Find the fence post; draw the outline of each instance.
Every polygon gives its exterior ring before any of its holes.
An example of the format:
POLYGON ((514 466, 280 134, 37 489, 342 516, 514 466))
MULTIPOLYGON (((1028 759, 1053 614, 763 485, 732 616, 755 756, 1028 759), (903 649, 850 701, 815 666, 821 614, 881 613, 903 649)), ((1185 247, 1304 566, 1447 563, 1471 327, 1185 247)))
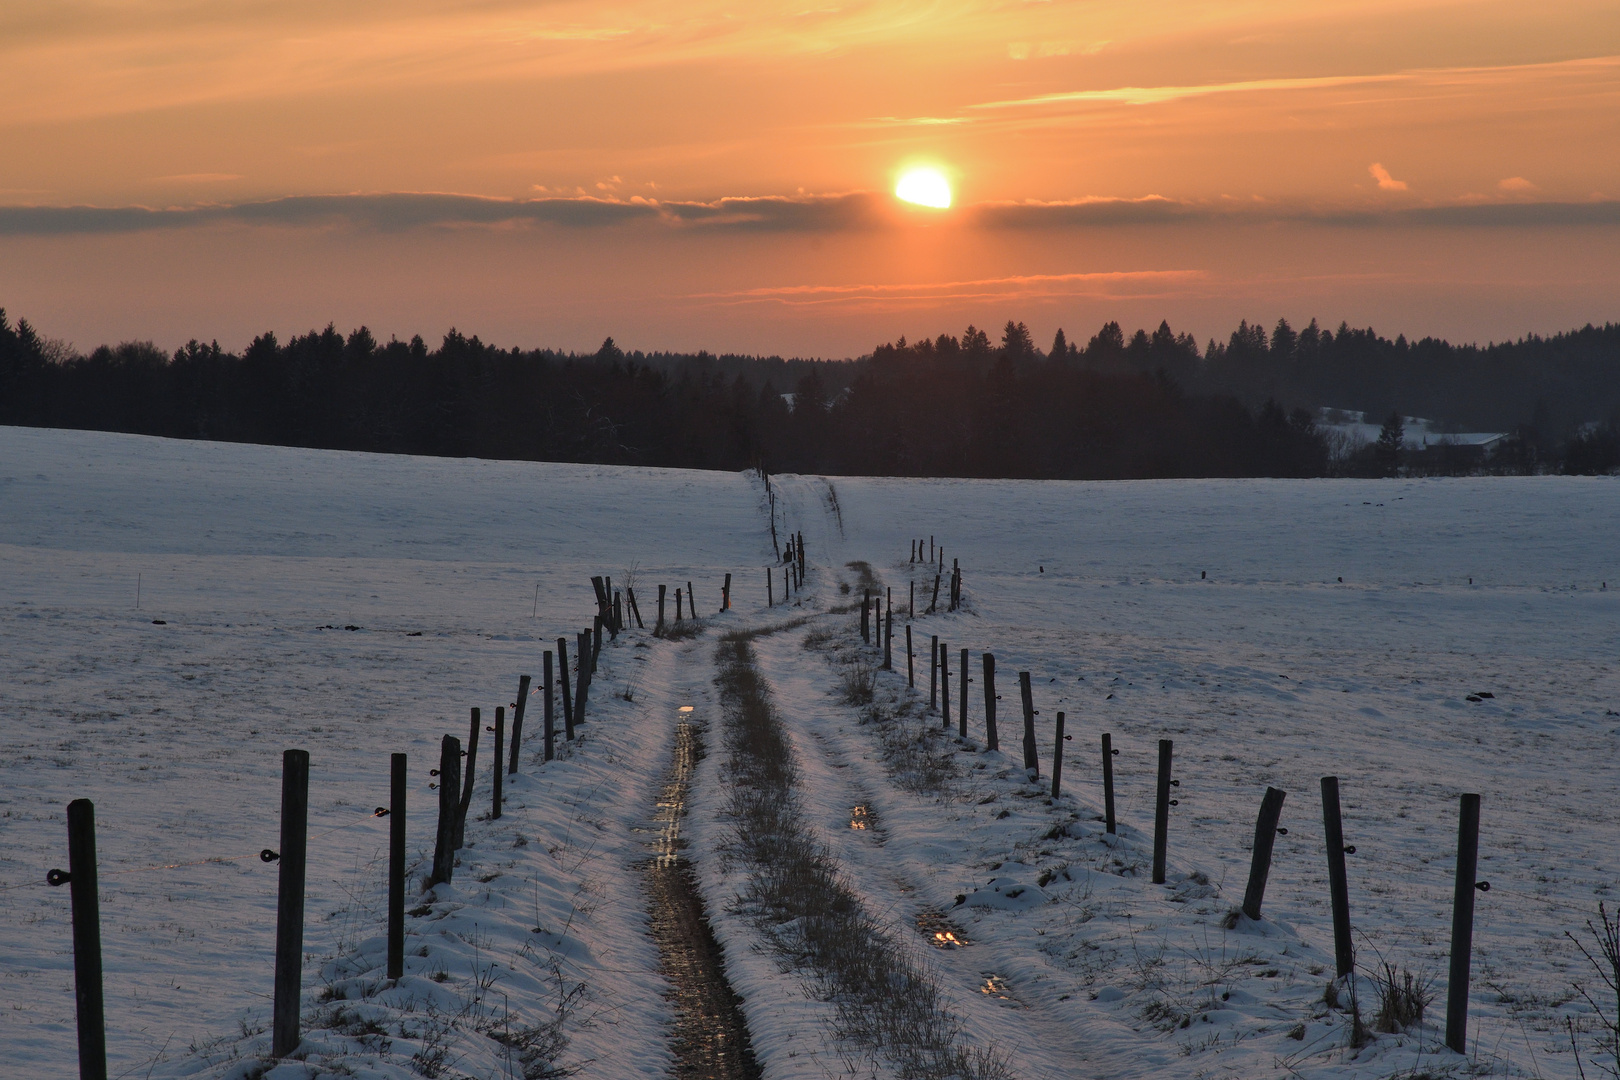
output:
POLYGON ((465 765, 461 775, 461 779, 463 786, 456 814, 452 846, 455 851, 461 849, 464 845, 466 817, 470 809, 475 777, 475 766, 481 726, 481 710, 475 707, 471 709, 470 724, 470 736, 467 744, 465 765))
POLYGON ((500 819, 501 811, 504 770, 505 708, 497 705, 494 728, 494 753, 492 774, 493 782, 491 820, 500 819))
POLYGON ((774 607, 774 592, 773 579, 771 569, 767 567, 765 570, 765 574, 767 585, 767 608, 774 607))
POLYGON ((1258 815, 1251 861, 1251 870, 1242 906, 1243 913, 1251 920, 1259 920, 1282 808, 1286 795, 1285 791, 1268 786, 1258 815))
POLYGON ((542 692, 544 696, 543 709, 543 760, 548 762, 554 759, 554 748, 555 728, 553 706, 553 686, 554 682, 553 653, 548 649, 543 656, 543 687, 542 692))
POLYGON ((968 736, 968 723, 970 652, 966 647, 960 650, 959 679, 959 737, 965 740, 968 736))
POLYGON ((93 803, 86 798, 69 802, 67 810, 69 871, 52 870, 46 880, 52 885, 70 884, 79 1067, 80 1080, 107 1080, 103 983, 93 803))
POLYGON ((687 585, 687 604, 689 615, 694 619, 698 618, 696 604, 695 590, 690 580, 687 585))
POLYGON ((1446 1046, 1460 1054, 1465 1054, 1474 902, 1474 894, 1479 885, 1476 880, 1480 810, 1480 795, 1464 793, 1460 799, 1459 825, 1446 1023, 1446 1046))
POLYGON ((1061 711, 1056 713, 1055 728, 1055 735, 1051 794, 1054 799, 1059 796, 1063 755, 1065 713, 1061 711))
POLYGON ((292 1054, 300 1044, 300 1003, 306 861, 309 756, 305 750, 291 749, 284 752, 281 815, 277 932, 274 983, 272 1056, 279 1058, 292 1054))
POLYGON ((863 590, 863 602, 861 611, 860 628, 863 643, 870 644, 871 639, 869 630, 871 599, 870 590, 863 590))
POLYGON ((461 749, 459 740, 453 736, 447 735, 442 738, 438 788, 439 800, 435 852, 432 870, 424 884, 424 891, 439 883, 451 881, 453 876, 455 823, 459 798, 461 749))
POLYGON ((728 572, 724 576, 722 612, 730 610, 731 606, 730 594, 732 574, 728 572))
POLYGON ((625 593, 625 600, 628 607, 629 611, 634 618, 638 629, 645 630, 644 623, 632 588, 627 586, 625 593))
POLYGON ((1167 835, 1170 797, 1173 740, 1161 739, 1159 743, 1159 757, 1155 815, 1155 827, 1152 876, 1152 884, 1165 884, 1166 877, 1167 835))
POLYGON ((593 676, 596 671, 602 644, 602 634, 604 619, 598 616, 591 631, 590 646, 590 671, 593 676))
MULTIPOLYGON (((657 616, 654 633, 656 637, 662 634, 665 622, 666 586, 661 583, 658 587, 657 616)), ((566 688, 566 666, 564 672, 564 684, 566 688)))
POLYGON ((948 646, 942 642, 938 646, 938 657, 942 722, 942 729, 948 731, 951 725, 950 714, 950 693, 948 667, 948 646))
POLYGON ((1105 801, 1105 826, 1107 834, 1116 834, 1115 794, 1112 758, 1117 752, 1111 747, 1111 733, 1103 733, 1101 738, 1103 765, 1103 777, 1105 801))
POLYGON ((883 666, 884 670, 893 670, 892 657, 893 631, 892 625, 893 613, 891 605, 884 616, 884 659, 883 666))
POLYGON ((624 630, 623 607, 623 597, 621 592, 615 592, 613 607, 613 619, 615 630, 614 636, 616 640, 617 632, 624 630))
POLYGON ((915 688, 914 657, 911 625, 908 623, 905 628, 906 645, 908 672, 908 688, 915 688))
POLYGON ((1035 778, 1038 778, 1038 764, 1031 682, 1030 672, 1023 671, 1019 673, 1020 694, 1022 701, 1024 724, 1024 768, 1035 770, 1035 778))
POLYGON ((991 751, 999 751, 999 742, 997 728, 997 713, 995 687, 995 659, 992 653, 985 652, 982 657, 985 708, 986 740, 987 749, 991 751))
POLYGON ((937 609, 938 594, 941 581, 941 575, 936 573, 933 589, 932 600, 927 614, 933 614, 937 609))
MULTIPOLYGON (((569 664, 566 637, 558 637, 557 648, 560 677, 560 695, 566 730, 566 737, 571 740, 573 736, 573 717, 572 702, 569 678, 569 664)), ((660 612, 660 626, 662 620, 660 612)))
MULTIPOLYGON (((515 775, 518 771, 520 742, 527 701, 530 695, 531 677, 527 675, 521 675, 518 694, 514 707, 511 737, 509 773, 515 775)), ((499 765, 499 756, 497 756, 497 769, 499 765)))
POLYGON ((675 620, 677 623, 683 621, 683 593, 682 589, 678 587, 675 591, 676 609, 675 620))
POLYGON ((914 580, 909 583, 909 601, 907 611, 907 619, 915 619, 915 582, 914 580))
POLYGON ((930 702, 929 707, 930 711, 937 709, 938 685, 938 667, 937 663, 938 651, 938 635, 931 635, 930 682, 930 702))
POLYGON ((406 753, 393 753, 391 757, 390 800, 390 841, 386 978, 397 981, 403 976, 405 867, 406 859, 407 759, 406 753))
POLYGON ((589 687, 591 683, 590 672, 587 665, 581 663, 578 668, 574 706, 575 714, 570 728, 569 737, 573 737, 572 729, 585 724, 586 704, 589 687))
POLYGON ((1345 857, 1350 851, 1344 844, 1338 782, 1337 777, 1321 778, 1322 805, 1330 890, 1337 976, 1341 979, 1354 973, 1354 955, 1348 906, 1347 879, 1345 857))

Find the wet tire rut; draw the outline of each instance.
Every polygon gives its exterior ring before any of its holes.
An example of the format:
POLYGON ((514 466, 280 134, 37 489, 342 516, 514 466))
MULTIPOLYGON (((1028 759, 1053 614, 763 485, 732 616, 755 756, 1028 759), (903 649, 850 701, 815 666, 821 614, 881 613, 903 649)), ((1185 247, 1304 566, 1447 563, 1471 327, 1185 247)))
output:
POLYGON ((671 771, 659 797, 655 820, 660 829, 654 856, 643 865, 644 885, 650 902, 651 932, 660 953, 660 970, 670 983, 670 999, 677 1009, 671 1046, 676 1060, 671 1075, 686 1080, 758 1080, 763 1075, 754 1055, 740 1004, 724 973, 723 955, 709 925, 692 866, 682 852, 686 844, 680 834, 693 772, 704 754, 700 728, 689 711, 679 714, 671 771))

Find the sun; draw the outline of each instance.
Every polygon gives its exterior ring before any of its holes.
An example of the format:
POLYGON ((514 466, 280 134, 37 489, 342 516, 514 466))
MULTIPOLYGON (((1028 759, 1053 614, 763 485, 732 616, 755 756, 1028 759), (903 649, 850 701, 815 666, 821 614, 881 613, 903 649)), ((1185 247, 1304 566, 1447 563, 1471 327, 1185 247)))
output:
POLYGON ((903 201, 929 207, 942 209, 951 207, 952 194, 948 181, 940 171, 934 168, 921 167, 908 170, 901 175, 895 189, 895 196, 903 201))

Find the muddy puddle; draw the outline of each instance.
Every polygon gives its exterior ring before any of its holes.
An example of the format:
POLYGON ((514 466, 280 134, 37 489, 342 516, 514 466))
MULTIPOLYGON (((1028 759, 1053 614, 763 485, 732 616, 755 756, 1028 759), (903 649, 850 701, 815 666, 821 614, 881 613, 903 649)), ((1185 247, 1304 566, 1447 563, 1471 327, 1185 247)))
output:
POLYGON ((652 936, 660 951, 660 970, 668 980, 677 1015, 672 1034, 673 1076, 686 1080, 757 1080, 763 1075, 755 1059, 737 997, 726 978, 720 949, 709 925, 691 865, 682 853, 685 846, 681 833, 692 773, 703 753, 701 731, 689 706, 679 713, 671 772, 659 795, 655 817, 657 839, 650 844, 655 854, 644 865, 644 882, 650 903, 652 936))
POLYGON ((947 950, 965 947, 971 943, 965 933, 943 914, 933 910, 925 910, 917 915, 914 924, 916 928, 934 947, 947 950))

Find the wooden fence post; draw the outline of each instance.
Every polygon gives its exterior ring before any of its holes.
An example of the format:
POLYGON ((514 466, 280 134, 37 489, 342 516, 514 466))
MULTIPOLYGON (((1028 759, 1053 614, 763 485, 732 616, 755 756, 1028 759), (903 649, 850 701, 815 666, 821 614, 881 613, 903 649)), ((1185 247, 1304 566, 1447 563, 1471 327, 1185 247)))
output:
POLYGON ((453 875, 455 826, 460 790, 461 749, 459 739, 446 734, 441 741, 441 753, 438 777, 439 800, 435 852, 432 870, 424 884, 424 891, 439 883, 451 881, 453 875))
POLYGON ((934 544, 935 542, 934 537, 931 533, 929 540, 929 550, 930 554, 929 561, 934 562, 934 544))
POLYGON ((722 601, 722 612, 731 610, 731 601, 730 597, 732 573, 727 572, 724 578, 722 601))
POLYGON ((615 628, 615 639, 617 635, 617 632, 624 629, 623 608, 623 602, 622 593, 616 592, 614 596, 613 611, 613 620, 615 628))
POLYGON ((931 635, 930 682, 930 699, 929 710, 931 711, 937 708, 938 686, 938 666, 937 662, 938 650, 938 635, 931 635))
MULTIPOLYGON (((560 696, 566 731, 566 739, 573 739, 573 714, 570 684, 570 676, 566 637, 558 637, 557 648, 560 678, 560 696)), ((662 603, 661 605, 659 625, 662 625, 662 603)))
POLYGON ((625 591, 625 599, 630 613, 635 620, 638 629, 645 630, 644 623, 632 588, 627 587, 625 591))
POLYGON ((292 749, 284 751, 275 968, 274 980, 272 1056, 279 1058, 292 1054, 300 1044, 300 1005, 306 864, 309 757, 305 750, 292 749))
POLYGON ((884 659, 883 666, 884 670, 892 670, 893 666, 892 659, 893 629, 892 625, 893 615, 892 605, 886 613, 884 619, 884 659))
POLYGON ((1243 913, 1251 920, 1259 921, 1282 807, 1286 796, 1286 791, 1267 786, 1257 820, 1254 844, 1251 859, 1251 870, 1242 906, 1243 913))
POLYGON ((959 737, 965 740, 968 736, 969 691, 970 650, 963 647, 960 651, 959 678, 959 737))
POLYGON ((942 729, 948 731, 951 725, 950 714, 950 693, 948 667, 948 646, 942 642, 938 645, 938 657, 941 711, 942 715, 942 729))
POLYGON ((1153 884, 1164 884, 1166 879, 1167 835, 1170 798, 1173 740, 1161 739, 1159 743, 1159 760, 1156 798, 1152 880, 1153 884))
POLYGON ((461 778, 463 785, 456 816, 453 838, 453 850, 460 850, 464 845, 466 817, 470 809, 475 777, 475 768, 481 722, 481 710, 475 707, 471 709, 470 724, 470 734, 466 749, 466 759, 461 778))
POLYGON ((905 628, 906 647, 908 670, 908 688, 915 688, 914 657, 912 633, 912 626, 908 623, 905 628))
POLYGON ((767 608, 774 607, 774 598, 773 594, 774 590, 772 573, 770 568, 765 568, 765 574, 767 585, 767 608))
POLYGON ((390 798, 390 841, 386 978, 398 981, 403 975, 404 937, 404 903, 405 889, 407 786, 407 754, 394 752, 391 756, 390 798))
POLYGON ((675 620, 677 623, 683 621, 683 591, 679 587, 675 590, 676 608, 675 620))
MULTIPOLYGON (((520 742, 527 701, 530 695, 531 677, 527 675, 521 675, 518 693, 514 707, 511 738, 509 774, 515 775, 518 769, 520 742)), ((499 765, 499 757, 497 757, 497 769, 499 765)))
POLYGON ((587 665, 580 663, 578 670, 574 705, 575 711, 572 727, 577 728, 585 724, 586 720, 586 706, 588 693, 591 683, 591 674, 587 665))
POLYGON ((591 651, 590 655, 591 659, 590 665, 591 675, 595 674, 602 646, 602 633, 604 620, 598 617, 592 630, 591 651))
POLYGON ((687 585, 687 605, 690 616, 695 619, 698 618, 696 603, 695 591, 690 580, 687 585))
POLYGON ((933 589, 932 600, 927 614, 932 614, 936 612, 937 608, 938 594, 941 581, 941 575, 936 573, 933 589))
POLYGON ((1454 890, 1454 905, 1446 1018, 1446 1046, 1460 1054, 1465 1054, 1475 890, 1488 890, 1488 883, 1476 883, 1480 802, 1479 794, 1463 794, 1460 799, 1458 846, 1454 890))
POLYGON ((999 751, 999 743, 997 727, 997 709, 995 689, 995 659, 992 653, 986 652, 982 657, 984 688, 986 735, 987 750, 999 751))
POLYGON ((1336 971, 1340 979, 1354 973, 1354 955, 1349 911, 1345 855, 1354 851, 1344 844, 1338 784, 1337 777, 1322 777, 1321 782, 1323 816, 1335 945, 1336 971))
POLYGON ((70 889, 79 1068, 80 1080, 107 1080, 103 978, 96 857, 94 806, 89 799, 78 799, 68 803, 67 812, 69 869, 66 875, 54 869, 46 878, 54 887, 66 883, 70 889))
POLYGON ((548 649, 543 656, 543 685, 542 692, 544 696, 543 709, 543 760, 550 762, 554 757, 555 724, 553 706, 553 688, 554 684, 553 653, 548 649))
POLYGON ((1112 758, 1118 752, 1111 747, 1111 733, 1103 733, 1101 737, 1105 804, 1105 826, 1107 834, 1116 834, 1115 794, 1112 758))
POLYGON ((870 611, 870 590, 863 590, 863 600, 860 621, 860 632, 864 643, 869 644, 871 639, 869 627, 870 611))
POLYGON ((492 775, 493 783, 491 820, 500 819, 501 809, 504 774, 505 708, 497 705, 494 728, 494 753, 492 775))
MULTIPOLYGON (((658 587, 657 614, 654 633, 657 637, 662 634, 665 622, 666 586, 661 583, 658 587)), ((566 687, 566 669, 564 675, 564 684, 566 687)))
POLYGON ((909 583, 909 601, 907 611, 907 619, 915 619, 915 582, 914 580, 909 583))
POLYGON ((1031 680, 1030 672, 1023 671, 1019 673, 1019 684, 1023 710, 1024 730, 1023 748, 1024 752, 1024 765, 1026 769, 1035 770, 1034 778, 1038 779, 1038 767, 1037 746, 1034 721, 1035 711, 1033 706, 1031 680))
POLYGON ((1051 794, 1054 799, 1059 796, 1063 755, 1065 713, 1061 711, 1056 713, 1055 726, 1055 734, 1051 794))

